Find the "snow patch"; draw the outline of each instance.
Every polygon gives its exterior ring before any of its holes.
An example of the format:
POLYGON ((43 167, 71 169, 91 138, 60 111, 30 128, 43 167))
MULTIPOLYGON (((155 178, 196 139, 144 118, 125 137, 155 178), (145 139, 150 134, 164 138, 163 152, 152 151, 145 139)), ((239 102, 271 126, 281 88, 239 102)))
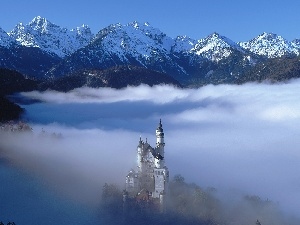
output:
POLYGON ((242 42, 238 43, 241 47, 254 53, 259 55, 266 56, 269 58, 275 58, 290 54, 295 55, 299 55, 299 53, 300 47, 299 42, 295 41, 294 42, 290 42, 281 36, 277 35, 278 34, 268 33, 265 32, 263 33, 257 37, 247 42, 242 42))
POLYGON ((75 52, 76 50, 85 46, 91 41, 94 35, 92 33, 90 29, 87 25, 83 25, 74 29, 68 30, 67 28, 63 28, 50 22, 50 21, 45 18, 38 16, 33 19, 29 24, 25 25, 22 23, 17 24, 14 29, 10 32, 8 34, 11 38, 16 40, 19 44, 28 47, 38 47, 45 51, 49 53, 53 53, 57 55, 62 58, 75 52))

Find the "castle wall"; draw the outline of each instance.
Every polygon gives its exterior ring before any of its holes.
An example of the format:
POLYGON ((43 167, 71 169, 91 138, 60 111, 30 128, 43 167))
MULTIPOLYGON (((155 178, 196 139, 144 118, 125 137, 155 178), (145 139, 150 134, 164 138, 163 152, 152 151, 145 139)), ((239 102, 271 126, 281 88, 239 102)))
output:
POLYGON ((155 191, 154 191, 152 196, 155 198, 159 198, 160 194, 163 192, 165 192, 167 186, 169 173, 166 167, 162 169, 155 169, 154 172, 155 181, 154 185, 155 187, 155 191))
POLYGON ((125 182, 125 190, 128 192, 129 196, 133 196, 138 192, 140 184, 139 186, 139 177, 138 173, 135 173, 132 169, 132 172, 131 170, 127 176, 126 175, 125 182))

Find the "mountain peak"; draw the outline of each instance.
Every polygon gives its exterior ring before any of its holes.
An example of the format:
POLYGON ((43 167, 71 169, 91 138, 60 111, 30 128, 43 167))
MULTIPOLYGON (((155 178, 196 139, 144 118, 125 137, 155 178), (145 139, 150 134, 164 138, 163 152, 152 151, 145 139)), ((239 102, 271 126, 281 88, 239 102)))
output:
POLYGON ((48 22, 46 18, 39 16, 36 17, 35 16, 29 24, 43 24, 48 22))
POLYGON ((74 31, 78 33, 79 34, 89 33, 91 36, 92 34, 90 27, 87 25, 84 24, 80 26, 75 28, 76 29, 72 29, 69 31, 73 32, 74 31))
POLYGON ((264 39, 270 41, 274 40, 275 39, 279 39, 283 40, 284 39, 283 37, 278 35, 274 33, 263 32, 262 34, 261 34, 257 37, 252 40, 257 39, 264 39))
POLYGON ((215 32, 203 39, 198 40, 198 42, 195 46, 191 51, 198 55, 202 56, 212 61, 216 61, 216 62, 231 55, 232 51, 234 50, 243 51, 241 47, 236 44, 235 42, 228 38, 219 34, 215 32))
POLYGON ((45 18, 40 16, 36 16, 32 21, 25 25, 21 23, 17 24, 13 30, 9 34, 10 38, 11 37, 24 46, 31 47, 38 47, 47 52, 53 55, 53 53, 62 58, 87 45, 91 40, 93 36, 88 26, 84 25, 75 29, 69 30, 65 28, 55 25, 45 18))
POLYGON ((265 37, 276 37, 277 35, 277 34, 270 32, 264 32, 258 36, 265 37))
POLYGON ((239 47, 235 42, 228 38, 216 32, 214 32, 205 38, 206 40, 213 39, 217 41, 222 41, 228 44, 229 46, 227 47, 230 47, 239 48, 239 47))
POLYGON ((130 26, 136 29, 138 29, 144 27, 151 27, 151 25, 147 22, 141 23, 137 21, 133 21, 133 22, 127 24, 127 26, 130 26))
POLYGON ((215 32, 211 33, 207 38, 218 38, 222 37, 219 33, 215 32))
POLYGON ((44 32, 48 31, 49 27, 59 27, 55 25, 45 18, 40 16, 38 16, 34 18, 29 24, 29 26, 31 26, 34 30, 38 30, 42 32, 44 32))
POLYGON ((290 42, 281 36, 274 33, 270 33, 264 32, 258 36, 247 42, 244 42, 238 43, 241 47, 250 51, 256 54, 261 55, 267 56, 269 58, 273 58, 280 57, 287 54, 299 55, 299 50, 295 44, 295 43, 290 42))
POLYGON ((125 55, 131 54, 134 55, 142 53, 142 57, 150 57, 153 53, 159 49, 163 49, 168 50, 171 48, 172 40, 159 30, 159 29, 151 27, 148 23, 142 23, 135 21, 132 22, 125 25, 117 24, 111 25, 101 30, 97 35, 93 42, 94 43, 100 44, 109 48, 111 48, 107 46, 113 46, 113 48, 109 50, 123 59, 127 60, 125 55))

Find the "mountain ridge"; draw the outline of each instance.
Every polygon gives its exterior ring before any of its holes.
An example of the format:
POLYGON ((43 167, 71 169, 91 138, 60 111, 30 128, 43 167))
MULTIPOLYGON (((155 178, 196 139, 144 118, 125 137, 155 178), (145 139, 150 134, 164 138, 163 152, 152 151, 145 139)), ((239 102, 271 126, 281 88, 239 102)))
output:
MULTIPOLYGON (((150 70, 168 74, 186 86, 195 84, 202 85, 210 83, 216 84, 221 83, 234 83, 243 80, 254 80, 249 77, 249 71, 258 71, 254 69, 268 60, 285 57, 298 57, 300 50, 300 38, 290 42, 279 35, 265 32, 247 42, 234 42, 229 38, 215 32, 202 39, 196 40, 186 36, 178 36, 173 39, 157 28, 153 27, 148 23, 141 23, 136 21, 123 25, 119 23, 112 24, 102 29, 94 35, 88 26, 84 25, 70 30, 54 24, 45 18, 38 16, 26 25, 19 23, 11 32, 7 33, 0 28, 0 67, 17 70, 25 75, 42 79, 50 79, 62 77, 84 70, 105 70, 117 66, 131 66, 142 67, 150 70)), ((275 60, 273 64, 284 62, 275 60)))
POLYGON ((85 25, 69 30, 54 24, 45 18, 39 16, 34 18, 31 22, 25 25, 22 23, 17 24, 13 30, 8 33, 9 36, 17 41, 18 44, 28 47, 37 47, 49 53, 53 53, 62 58, 73 53, 78 49, 83 47, 89 43, 93 37, 93 35, 89 27, 85 25))
POLYGON ((50 80, 44 82, 39 84, 39 90, 42 91, 49 89, 59 91, 66 92, 71 90, 75 88, 84 87, 98 88, 101 87, 109 87, 118 89, 123 88, 129 86, 137 86, 143 84, 151 86, 162 84, 167 84, 179 87, 182 85, 176 80, 167 74, 162 73, 155 71, 150 70, 142 67, 132 66, 116 66, 108 69, 103 70, 93 69, 85 69, 65 76, 50 80))
MULTIPOLYGON (((73 41, 73 44, 69 43, 68 48, 72 50, 49 50, 53 53, 55 53, 62 58, 89 44, 95 37, 88 25, 84 25, 71 29, 61 27, 51 22, 47 19, 41 16, 37 16, 31 20, 28 24, 18 23, 12 31, 6 32, 0 28, 0 35, 3 33, 3 31, 20 44, 26 46, 33 46, 45 49, 50 46, 45 46, 35 37, 43 34, 45 39, 48 36, 53 36, 54 40, 53 42, 62 37, 69 41, 73 41), (54 36, 52 32, 61 33, 61 35, 54 36)), ((215 32, 197 40, 187 36, 176 36, 174 39, 168 36, 157 28, 153 28, 148 22, 142 23, 135 21, 122 26, 120 23, 110 25, 100 30, 97 34, 104 30, 109 30, 113 27, 131 27, 141 30, 150 36, 154 34, 158 36, 162 34, 169 40, 169 46, 165 49, 169 50, 173 47, 173 52, 179 52, 190 51, 197 46, 197 50, 205 40, 214 37, 218 37, 227 43, 231 42, 231 47, 240 48, 238 47, 249 50, 249 45, 253 45, 254 41, 259 39, 261 40, 265 39, 270 41, 270 37, 277 40, 277 44, 282 44, 289 45, 290 49, 293 48, 292 52, 298 55, 299 53, 300 45, 299 38, 292 41, 288 41, 281 36, 273 33, 269 33, 265 32, 250 40, 245 42, 234 42, 229 38, 215 32), (175 50, 178 43, 182 37, 189 39, 191 44, 189 49, 186 44, 180 49, 175 50)), ((260 54, 269 57, 274 57, 273 55, 266 52, 260 54)), ((267 47, 268 43, 264 41, 264 46, 261 42, 259 47, 267 47)), ((3 41, 0 36, 0 45, 2 45, 3 41)), ((65 42, 60 45, 66 44, 65 42)), ((276 45, 276 42, 272 43, 276 45)))

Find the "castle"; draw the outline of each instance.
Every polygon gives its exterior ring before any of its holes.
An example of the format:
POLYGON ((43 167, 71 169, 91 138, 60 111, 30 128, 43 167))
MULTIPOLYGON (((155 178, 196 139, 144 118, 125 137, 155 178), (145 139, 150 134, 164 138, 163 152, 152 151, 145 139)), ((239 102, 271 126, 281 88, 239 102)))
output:
POLYGON ((166 194, 168 185, 169 177, 169 173, 168 169, 165 165, 164 152, 164 134, 162 126, 161 119, 156 130, 156 147, 151 147, 147 142, 147 138, 145 143, 140 137, 139 143, 137 147, 137 167, 136 171, 131 169, 125 179, 125 189, 123 194, 123 198, 124 206, 128 205, 129 202, 135 202, 135 204, 143 205, 149 207, 149 205, 155 208, 158 208, 160 212, 164 212, 166 203, 166 194))

